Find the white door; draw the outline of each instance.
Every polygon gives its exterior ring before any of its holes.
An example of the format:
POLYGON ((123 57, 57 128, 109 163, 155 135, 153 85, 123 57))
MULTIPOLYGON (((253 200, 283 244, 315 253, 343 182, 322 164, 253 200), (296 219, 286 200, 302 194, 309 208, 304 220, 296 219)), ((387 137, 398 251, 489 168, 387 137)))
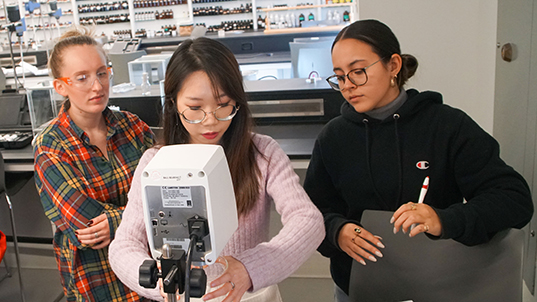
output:
MULTIPOLYGON (((501 143, 501 156, 507 163, 511 165, 524 176, 531 188, 534 196, 534 205, 537 195, 537 177, 533 177, 537 169, 537 163, 535 159, 537 130, 537 23, 537 4, 537 0, 498 0, 498 10, 496 70, 493 136, 501 143), (510 45, 512 50, 512 57, 510 62, 502 58, 502 50, 507 53, 510 45)), ((535 215, 527 228, 527 240, 524 278, 531 293, 534 294, 535 280, 536 245, 535 229, 537 228, 537 215, 535 215)))

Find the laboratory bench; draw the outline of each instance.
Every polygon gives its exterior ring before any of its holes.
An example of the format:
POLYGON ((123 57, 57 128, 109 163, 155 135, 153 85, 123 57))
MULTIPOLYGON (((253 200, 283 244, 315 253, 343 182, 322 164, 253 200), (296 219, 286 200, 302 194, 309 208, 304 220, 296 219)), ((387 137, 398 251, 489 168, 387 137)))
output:
MULTIPOLYGON (((256 132, 268 135, 274 138, 290 158, 293 166, 299 175, 303 177, 308 164, 316 137, 323 127, 329 120, 338 115, 340 107, 344 100, 340 93, 331 89, 325 80, 309 83, 304 79, 245 81, 245 87, 256 124, 256 132)), ((51 242, 52 233, 49 220, 45 217, 34 182, 30 180, 12 199, 17 225, 17 232, 21 241, 32 242, 51 242)), ((126 93, 110 93, 110 105, 118 106, 121 110, 125 110, 135 113, 158 133, 160 115, 162 104, 159 85, 152 85, 151 96, 142 96, 139 87, 126 93)), ((5 161, 6 173, 13 175, 33 172, 33 147, 29 145, 22 149, 0 149, 5 161)), ((8 214, 5 204, 0 202, 0 229, 10 236, 11 232, 8 214)))
MULTIPOLYGON (((257 131, 264 134, 269 135, 281 143, 283 149, 293 159, 308 159, 311 155, 314 141, 324 124, 339 114, 340 107, 344 100, 340 93, 334 90, 323 80, 315 81, 310 83, 303 79, 296 79, 245 81, 244 85, 255 121, 257 131)), ((136 114, 151 127, 158 130, 162 109, 162 99, 159 85, 151 85, 151 95, 143 96, 139 87, 124 93, 111 93, 109 104, 136 114)), ((33 171, 33 157, 31 145, 21 149, 0 149, 6 163, 6 171, 33 171)))

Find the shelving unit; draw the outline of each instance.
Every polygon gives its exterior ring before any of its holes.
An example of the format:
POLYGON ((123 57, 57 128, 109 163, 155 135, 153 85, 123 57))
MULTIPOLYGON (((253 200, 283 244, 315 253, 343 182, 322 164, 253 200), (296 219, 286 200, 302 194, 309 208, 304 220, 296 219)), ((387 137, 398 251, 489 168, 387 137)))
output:
MULTIPOLYGON (((91 19, 90 24, 95 24, 96 33, 112 36, 114 31, 120 31, 131 32, 133 36, 139 31, 146 31, 151 34, 167 26, 178 28, 182 25, 204 24, 211 29, 218 30, 225 24, 227 30, 242 29, 233 27, 234 22, 241 27, 259 29, 258 18, 269 24, 271 20, 285 18, 287 22, 292 17, 294 23, 298 23, 298 17, 302 12, 306 17, 311 13, 315 15, 315 21, 326 21, 328 11, 340 10, 341 19, 345 10, 349 11, 350 23, 358 19, 358 0, 349 3, 323 4, 325 0, 312 0, 311 5, 301 5, 305 0, 229 0, 208 2, 212 0, 58 0, 58 8, 62 9, 63 15, 59 20, 59 29, 54 18, 47 15, 48 7, 40 17, 38 13, 26 16, 26 22, 28 29, 23 38, 26 43, 31 40, 43 41, 43 44, 58 37, 66 27, 72 24, 85 24, 82 20, 91 19), (198 15, 193 13, 204 8, 217 7, 223 11, 236 12, 240 10, 241 4, 245 11, 238 13, 198 15), (173 15, 173 19, 159 19, 147 17, 155 12, 161 13, 164 9, 173 15), (94 11, 88 12, 78 9, 92 4, 105 8, 101 11, 94 11), (110 20, 111 15, 119 15, 119 22, 107 24, 100 24, 110 20), (110 10, 110 8, 123 8, 110 10)), ((310 31, 338 31, 344 24, 323 24, 323 27, 305 28, 298 27, 288 28, 271 28, 266 25, 265 34, 286 33, 310 31)), ((24 12, 24 2, 29 0, 18 0, 20 12, 24 12)), ((0 35, 0 39, 7 40, 7 35, 0 35)), ((0 13, 0 22, 4 13, 0 13)))
POLYGON ((118 30, 128 30, 130 23, 132 14, 129 13, 132 6, 132 1, 118 0, 111 2, 108 0, 76 0, 76 24, 89 26, 96 25, 96 33, 118 30), (98 9, 103 8, 106 10, 97 11, 93 11, 94 9, 98 9), (89 8, 90 11, 85 12, 83 8, 89 8))
MULTIPOLYGON (((341 18, 337 20, 328 20, 323 17, 323 9, 336 9, 344 7, 349 9, 349 22, 353 22, 358 19, 358 0, 354 0, 353 2, 330 4, 319 4, 303 5, 279 7, 267 8, 262 8, 261 11, 266 13, 265 20, 266 25, 265 28, 265 33, 270 34, 317 31, 337 31, 341 29, 346 25, 343 21, 343 14, 340 14, 341 18), (309 11, 316 10, 317 18, 314 19, 317 21, 326 21, 324 26, 314 27, 293 27, 279 28, 275 29, 270 27, 271 21, 271 13, 287 11, 296 11, 294 10, 303 11, 309 11)), ((306 21, 309 14, 304 14, 306 21)))
POLYGON ((162 27, 175 25, 177 27, 181 24, 193 24, 192 13, 192 9, 191 0, 128 0, 129 4, 129 10, 132 17, 130 27, 134 36, 138 30, 160 30, 162 27), (136 15, 145 12, 161 12, 164 11, 170 11, 173 15, 172 19, 165 18, 163 19, 143 20, 136 20, 136 15), (135 6, 134 2, 138 2, 135 6))
MULTIPOLYGON (((31 14, 25 10, 25 5, 28 1, 18 0, 19 12, 25 19, 27 29, 22 38, 26 48, 30 42, 33 46, 37 45, 39 46, 43 43, 52 40, 62 33, 60 32, 74 23, 73 3, 68 0, 60 0, 56 1, 58 9, 62 9, 62 17, 58 20, 54 17, 49 16, 50 9, 48 1, 39 4, 42 5, 31 14)), ((7 30, 1 30, 2 36, 2 44, 10 43, 7 41, 8 40, 7 30)), ((0 21, 3 25, 7 22, 4 16, 4 8, 0 5, 1 14, 0 17, 0 21)))
POLYGON ((246 27, 251 28, 255 20, 252 15, 253 9, 253 5, 252 0, 240 0, 214 1, 210 2, 206 0, 197 2, 193 2, 194 23, 199 24, 203 24, 207 26, 209 32, 221 29, 228 30, 244 30, 246 27), (202 15, 196 15, 195 11, 199 9, 200 10, 206 9, 210 10, 212 8, 221 8, 222 11, 227 13, 222 13, 202 15), (237 26, 234 29, 233 25, 237 26))

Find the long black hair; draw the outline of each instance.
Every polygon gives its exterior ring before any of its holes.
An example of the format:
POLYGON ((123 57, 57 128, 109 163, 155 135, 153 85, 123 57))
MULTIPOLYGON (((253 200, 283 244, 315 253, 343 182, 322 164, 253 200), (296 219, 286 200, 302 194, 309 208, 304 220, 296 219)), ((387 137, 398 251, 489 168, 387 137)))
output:
POLYGON ((254 206, 259 194, 259 184, 258 177, 260 173, 256 160, 258 151, 252 139, 253 127, 253 122, 247 101, 247 97, 243 85, 242 75, 234 55, 227 47, 213 39, 201 37, 194 40, 187 40, 182 42, 172 56, 167 67, 164 89, 165 93, 165 102, 162 122, 163 130, 163 145, 182 144, 190 143, 190 135, 181 122, 177 110, 176 97, 181 90, 186 79, 195 72, 202 71, 207 74, 212 84, 215 98, 218 98, 218 89, 222 90, 230 99, 234 100, 239 108, 229 127, 223 136, 220 143, 225 151, 233 181, 239 215, 246 213, 254 206))

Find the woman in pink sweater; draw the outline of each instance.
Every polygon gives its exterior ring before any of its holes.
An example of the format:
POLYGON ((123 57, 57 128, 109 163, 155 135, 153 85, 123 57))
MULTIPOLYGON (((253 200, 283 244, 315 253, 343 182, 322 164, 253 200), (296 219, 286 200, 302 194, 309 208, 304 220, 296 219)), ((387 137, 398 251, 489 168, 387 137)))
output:
MULTIPOLYGON (((251 301, 281 301, 276 284, 291 275, 317 248, 325 234, 322 216, 302 188, 287 156, 275 141, 269 137, 252 133, 252 120, 243 86, 242 76, 237 62, 230 50, 215 40, 204 38, 182 42, 172 57, 167 68, 165 87, 166 96, 163 119, 164 133, 163 144, 221 144, 225 150, 233 180, 240 225, 222 252, 228 263, 228 268, 222 276, 212 282, 211 287, 223 286, 217 290, 204 296, 203 301, 225 295, 224 302, 251 301), (269 239, 269 222, 271 201, 281 216, 283 227, 275 237, 269 239)), ((139 162, 129 194, 129 202, 110 248, 110 262, 114 271, 123 283, 142 296, 155 300, 163 299, 158 289, 146 289, 138 285, 138 270, 143 261, 150 258, 142 208, 141 172, 159 150, 154 148, 147 151, 139 162)))

